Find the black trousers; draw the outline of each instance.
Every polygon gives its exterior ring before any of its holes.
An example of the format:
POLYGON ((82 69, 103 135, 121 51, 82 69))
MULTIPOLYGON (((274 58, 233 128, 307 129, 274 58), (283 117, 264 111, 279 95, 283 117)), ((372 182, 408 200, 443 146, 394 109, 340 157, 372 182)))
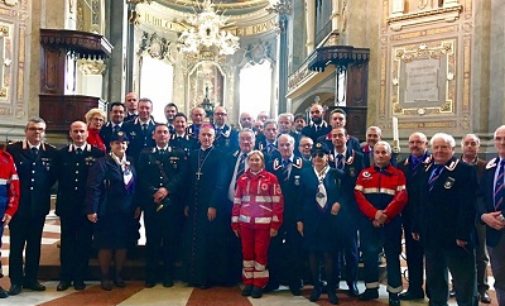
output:
POLYGON ((12 284, 21 285, 24 283, 31 283, 36 281, 39 268, 41 240, 45 219, 45 215, 31 217, 15 215, 9 224, 10 234, 9 276, 12 284), (23 270, 23 251, 25 248, 26 244, 25 259, 25 265, 23 270))
POLYGON ((470 248, 462 248, 457 246, 455 241, 453 246, 442 246, 425 248, 426 260, 427 290, 430 294, 430 300, 429 305, 434 306, 442 306, 447 305, 448 295, 448 269, 451 273, 452 281, 455 286, 457 304, 461 306, 472 306, 477 305, 477 291, 476 278, 475 251, 470 248))
POLYGON ((145 227, 146 231, 146 282, 154 283, 159 280, 166 281, 173 279, 174 264, 176 256, 176 249, 178 245, 178 233, 179 229, 176 222, 176 210, 172 207, 166 207, 158 212, 151 211, 144 214, 145 227), (163 267, 160 271, 159 261, 163 262, 163 267))
POLYGON ((303 263, 303 259, 302 238, 296 229, 296 223, 292 222, 283 225, 279 231, 278 235, 271 240, 268 257, 268 265, 270 276, 269 285, 275 287, 281 284, 286 284, 294 288, 300 287, 302 285, 303 263))
POLYGON ((83 282, 86 277, 92 241, 92 225, 84 215, 68 215, 66 216, 60 216, 61 226, 60 260, 61 264, 60 277, 60 281, 73 282, 83 282))
POLYGON ((337 224, 338 249, 335 255, 334 265, 337 276, 342 277, 344 270, 345 272, 345 279, 348 285, 357 282, 358 278, 359 250, 358 252, 358 226, 356 221, 350 218, 357 218, 352 215, 345 215, 345 221, 337 224))
POLYGON ((408 291, 415 292, 423 292, 424 264, 424 251, 422 246, 420 242, 413 239, 412 234, 412 226, 410 222, 406 222, 404 221, 403 225, 405 242, 406 244, 406 251, 408 272, 409 284, 408 291))

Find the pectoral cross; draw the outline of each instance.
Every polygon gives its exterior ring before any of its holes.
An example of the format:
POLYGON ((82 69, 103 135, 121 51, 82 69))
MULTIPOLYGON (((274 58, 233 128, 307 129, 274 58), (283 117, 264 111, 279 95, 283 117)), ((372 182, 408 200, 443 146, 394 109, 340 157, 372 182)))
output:
POLYGON ((196 175, 198 182, 203 174, 201 171, 197 171, 199 172, 196 172, 196 175))

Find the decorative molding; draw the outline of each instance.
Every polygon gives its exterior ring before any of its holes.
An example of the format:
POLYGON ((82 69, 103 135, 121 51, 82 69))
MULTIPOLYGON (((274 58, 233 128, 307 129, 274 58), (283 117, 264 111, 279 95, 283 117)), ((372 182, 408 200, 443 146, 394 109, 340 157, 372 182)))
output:
POLYGON ((441 21, 449 22, 453 22, 459 18, 463 10, 463 5, 455 5, 457 6, 446 7, 414 12, 415 13, 410 13, 392 16, 387 19, 388 24, 393 31, 399 31, 407 27, 412 27, 418 25, 433 23, 441 21))
POLYGON ((166 60, 170 61, 171 55, 171 42, 165 38, 160 36, 156 33, 143 32, 138 52, 139 56, 147 54, 153 58, 162 60, 166 60))
POLYGON ((102 75, 107 67, 106 63, 102 60, 83 59, 79 59, 77 62, 79 71, 80 71, 85 75, 102 75))
POLYGON ((272 48, 269 42, 260 40, 257 44, 249 44, 246 48, 244 55, 244 60, 252 65, 257 64, 262 64, 267 58, 273 61, 275 59, 272 57, 271 50, 272 48))
POLYGON ((40 39, 41 43, 44 47, 51 48, 63 49, 71 53, 79 58, 96 58, 103 59, 109 57, 111 54, 113 46, 110 43, 104 36, 97 34, 86 32, 68 30, 46 29, 40 29, 40 39))
POLYGON ((14 6, 18 4, 18 0, 4 0, 3 2, 8 6, 14 6))

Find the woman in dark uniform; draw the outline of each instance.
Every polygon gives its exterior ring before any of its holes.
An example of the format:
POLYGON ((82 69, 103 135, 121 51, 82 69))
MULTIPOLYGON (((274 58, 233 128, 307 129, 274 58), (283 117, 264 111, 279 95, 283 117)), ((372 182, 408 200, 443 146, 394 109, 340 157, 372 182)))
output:
POLYGON ((310 296, 310 300, 314 302, 318 300, 322 292, 322 287, 320 279, 320 260, 324 259, 324 269, 327 282, 328 301, 333 304, 338 304, 338 298, 336 294, 336 277, 334 271, 334 260, 337 246, 336 231, 336 223, 339 221, 337 216, 341 207, 341 175, 338 170, 328 166, 328 155, 329 153, 323 144, 317 143, 312 150, 312 167, 306 167, 303 171, 301 177, 302 199, 302 207, 297 224, 298 230, 303 237, 304 242, 304 246, 308 253, 309 259, 309 264, 313 280, 314 288, 310 296))
POLYGON ((94 243, 98 251, 98 259, 102 276, 101 288, 108 291, 112 289, 112 284, 109 272, 110 264, 114 253, 115 271, 114 283, 118 288, 126 286, 121 274, 126 258, 128 248, 134 245, 138 236, 136 224, 136 218, 139 214, 140 210, 134 198, 137 175, 132 163, 127 157, 125 152, 128 146, 128 140, 124 132, 120 131, 112 135, 110 143, 111 151, 109 155, 97 160, 95 164, 90 170, 87 183, 87 192, 86 199, 88 220, 94 223, 94 243))

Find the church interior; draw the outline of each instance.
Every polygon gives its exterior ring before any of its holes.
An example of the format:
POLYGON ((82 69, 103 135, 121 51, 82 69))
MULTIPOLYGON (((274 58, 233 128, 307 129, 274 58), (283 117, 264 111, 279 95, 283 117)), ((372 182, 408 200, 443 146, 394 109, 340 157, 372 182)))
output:
MULTIPOLYGON (((156 121, 165 122, 165 104, 174 103, 182 113, 189 114, 194 107, 202 106, 209 115, 218 106, 224 106, 231 125, 238 126, 240 113, 249 112, 254 118, 262 112, 275 119, 280 113, 302 114, 308 121, 313 103, 321 104, 327 113, 336 108, 347 111, 347 130, 363 143, 368 125, 382 128, 384 140, 395 141, 401 153, 408 153, 408 136, 418 130, 430 136, 438 132, 448 133, 458 140, 467 133, 474 133, 482 139, 481 155, 494 155, 493 132, 505 122, 505 34, 505 2, 500 0, 107 0, 0 0, 0 143, 5 144, 23 139, 26 122, 33 117, 41 117, 47 122, 46 141, 58 147, 68 144, 68 127, 74 120, 84 120, 85 113, 92 108, 106 109, 111 102, 124 102, 128 91, 153 100, 153 116, 156 121)), ((55 292, 55 279, 48 279, 48 291, 43 294, 32 292, 9 298, 6 305, 314 305, 305 296, 293 297, 287 292, 256 300, 242 298, 238 287, 205 291, 178 284, 173 288, 144 289, 142 282, 133 283, 125 289, 107 293, 91 286, 83 292, 55 292)), ((47 262, 47 275, 55 276, 51 266, 57 255, 57 217, 49 215, 43 240, 50 246, 43 248, 43 263, 47 262)), ((342 305, 387 305, 387 293, 381 291, 381 299, 374 304, 341 298, 342 305)), ((4 274, 7 276, 8 230, 3 238, 2 259, 4 274)), ((6 276, 0 283, 8 288, 6 276)), ((317 305, 330 305, 322 299, 317 305)))

